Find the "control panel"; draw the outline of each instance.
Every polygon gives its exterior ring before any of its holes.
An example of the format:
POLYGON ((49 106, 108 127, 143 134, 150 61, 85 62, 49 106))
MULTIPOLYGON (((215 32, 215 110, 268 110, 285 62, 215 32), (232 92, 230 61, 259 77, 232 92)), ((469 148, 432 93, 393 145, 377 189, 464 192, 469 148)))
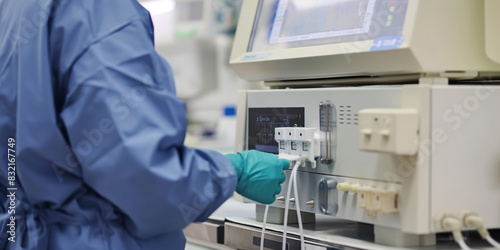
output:
MULTIPOLYGON (((346 87, 311 89, 283 89, 247 91, 238 107, 246 107, 238 114, 242 121, 237 151, 255 149, 275 154, 292 161, 307 158, 306 162, 297 168, 296 182, 300 191, 297 197, 293 194, 288 198, 283 190, 271 206, 284 208, 286 200, 290 202, 290 209, 296 209, 295 201, 299 202, 301 211, 331 216, 341 219, 373 224, 380 237, 387 228, 404 234, 414 240, 411 244, 419 244, 418 236, 445 231, 474 228, 481 224, 477 217, 486 218, 481 226, 485 228, 500 228, 499 201, 490 198, 499 196, 498 181, 498 150, 500 146, 500 133, 497 133, 500 122, 497 110, 500 105, 500 87, 447 86, 425 85, 346 87), (459 220, 470 220, 468 225, 452 226, 459 220), (464 186, 464 181, 475 184, 464 186)), ((281 189, 286 191, 291 171, 286 170, 287 179, 281 189)))

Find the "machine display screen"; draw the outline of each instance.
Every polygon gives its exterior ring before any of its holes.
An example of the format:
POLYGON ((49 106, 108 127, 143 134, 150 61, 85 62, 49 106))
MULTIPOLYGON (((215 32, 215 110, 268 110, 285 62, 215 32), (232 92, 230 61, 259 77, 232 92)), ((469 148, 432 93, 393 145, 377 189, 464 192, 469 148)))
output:
POLYGON ((251 40, 248 50, 249 52, 330 44, 370 40, 375 40, 379 38, 388 38, 397 43, 402 32, 405 19, 408 0, 265 0, 261 0, 259 6, 251 40))
POLYGON ((279 151, 278 144, 274 138, 274 131, 276 127, 304 127, 305 120, 304 115, 305 109, 303 108, 250 108, 248 114, 248 150, 254 149, 265 152, 277 154, 279 151))

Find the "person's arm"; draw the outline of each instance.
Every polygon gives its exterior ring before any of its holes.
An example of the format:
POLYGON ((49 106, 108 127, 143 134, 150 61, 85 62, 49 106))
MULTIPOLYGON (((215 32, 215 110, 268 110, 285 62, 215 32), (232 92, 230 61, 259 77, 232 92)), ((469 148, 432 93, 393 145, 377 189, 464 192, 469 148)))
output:
MULTIPOLYGON (((172 73, 168 65, 155 51, 151 36, 151 28, 148 16, 142 16, 123 25, 117 25, 116 29, 95 41, 76 58, 68 71, 61 74, 67 88, 67 96, 61 113, 61 117, 72 149, 80 161, 84 182, 123 212, 127 229, 137 238, 146 238, 182 229, 191 222, 204 220, 234 192, 236 185, 236 177, 234 167, 226 157, 215 152, 185 147, 183 143, 187 124, 185 104, 175 96, 172 73)), ((66 37, 64 46, 71 46, 72 37, 66 37)))

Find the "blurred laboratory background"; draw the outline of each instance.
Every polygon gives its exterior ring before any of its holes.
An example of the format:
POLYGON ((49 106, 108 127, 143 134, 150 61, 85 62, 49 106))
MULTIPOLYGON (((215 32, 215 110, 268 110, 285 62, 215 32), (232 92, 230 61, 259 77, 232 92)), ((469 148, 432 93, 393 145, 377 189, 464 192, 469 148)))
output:
POLYGON ((186 102, 188 113, 189 125, 185 145, 203 148, 211 148, 224 153, 234 152, 234 138, 236 123, 236 104, 238 91, 242 89, 255 89, 264 88, 262 83, 251 83, 238 77, 229 64, 230 55, 240 11, 242 0, 140 0, 141 4, 150 11, 154 26, 155 36, 155 45, 158 53, 168 61, 172 68, 174 73, 177 95, 186 102))

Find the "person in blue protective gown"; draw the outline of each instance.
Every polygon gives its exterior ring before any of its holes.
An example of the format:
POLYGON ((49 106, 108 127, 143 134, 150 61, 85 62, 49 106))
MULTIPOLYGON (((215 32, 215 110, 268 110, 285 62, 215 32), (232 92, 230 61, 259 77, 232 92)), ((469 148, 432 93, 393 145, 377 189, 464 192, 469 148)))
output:
POLYGON ((282 171, 290 166, 288 162, 273 155, 250 150, 225 156, 212 151, 183 146, 187 123, 185 104, 176 97, 171 69, 155 51, 153 41, 153 30, 149 13, 133 0, 0 0, 0 249, 184 249, 185 241, 182 229, 190 223, 204 220, 235 191, 258 202, 271 204, 281 189, 280 184, 286 179, 282 171))

